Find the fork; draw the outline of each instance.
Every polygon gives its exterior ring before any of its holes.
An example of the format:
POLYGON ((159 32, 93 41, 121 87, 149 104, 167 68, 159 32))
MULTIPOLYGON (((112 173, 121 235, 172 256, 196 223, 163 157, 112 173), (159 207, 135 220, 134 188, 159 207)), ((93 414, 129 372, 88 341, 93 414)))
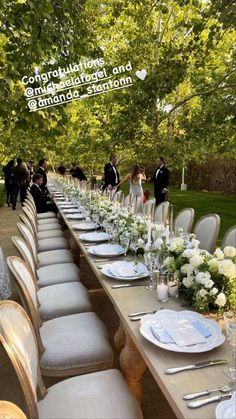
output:
POLYGON ((234 385, 234 382, 231 382, 227 384, 214 389, 208 389, 201 392, 195 393, 189 393, 183 396, 184 401, 185 400, 189 400, 213 393, 214 392, 221 391, 219 392, 225 393, 231 391, 234 385))

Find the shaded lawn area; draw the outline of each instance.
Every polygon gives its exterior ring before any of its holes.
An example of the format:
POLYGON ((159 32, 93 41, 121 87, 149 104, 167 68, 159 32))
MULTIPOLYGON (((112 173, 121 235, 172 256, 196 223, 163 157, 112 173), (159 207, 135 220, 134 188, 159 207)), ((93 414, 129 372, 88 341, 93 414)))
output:
POLYGON ((2 183, 0 183, 0 207, 4 205, 6 199, 5 197, 4 188, 4 184, 2 183))
MULTIPOLYGON (((194 224, 202 216, 211 213, 215 213, 219 215, 221 219, 221 225, 217 243, 219 246, 225 233, 232 225, 236 224, 236 196, 228 195, 218 192, 203 192, 187 190, 188 191, 181 191, 180 189, 171 186, 169 189, 169 200, 174 206, 174 216, 181 210, 188 207, 192 207, 195 211, 195 215, 194 224)), ((143 190, 147 189, 151 191, 150 200, 153 196, 153 184, 143 183, 143 190)), ((122 189, 125 194, 128 194, 129 190, 129 184, 127 183, 122 185, 122 189)))

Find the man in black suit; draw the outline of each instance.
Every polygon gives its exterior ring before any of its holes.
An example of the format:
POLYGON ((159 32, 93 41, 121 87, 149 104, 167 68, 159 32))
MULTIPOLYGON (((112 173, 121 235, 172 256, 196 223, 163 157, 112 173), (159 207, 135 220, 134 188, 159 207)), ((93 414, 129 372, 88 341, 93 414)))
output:
POLYGON ((154 194, 156 202, 156 205, 158 205, 164 201, 166 200, 166 196, 168 191, 169 177, 169 171, 165 164, 164 158, 159 156, 156 160, 156 169, 152 178, 149 179, 149 181, 153 181, 154 183, 154 194))
POLYGON ((115 154, 111 154, 110 157, 110 162, 105 165, 104 168, 104 182, 103 189, 111 189, 119 184, 120 180, 119 177, 119 173, 116 167, 117 161, 118 160, 116 155, 115 154))
POLYGON ((40 159, 38 165, 39 167, 36 173, 40 174, 43 178, 43 181, 40 187, 43 193, 47 194, 47 178, 46 169, 47 165, 46 163, 46 159, 40 159))
POLYGON ((37 211, 37 213, 44 213, 50 211, 52 211, 56 213, 57 211, 56 205, 50 202, 47 202, 47 198, 43 193, 41 189, 41 186, 43 182, 43 176, 37 173, 35 174, 34 174, 32 179, 33 183, 30 189, 31 194, 33 197, 37 211))
POLYGON ((76 178, 81 181, 86 181, 87 179, 87 178, 80 167, 75 163, 72 163, 72 168, 70 169, 70 173, 72 177, 76 178))
POLYGON ((23 165, 23 161, 21 158, 17 158, 17 165, 15 166, 11 169, 10 176, 12 184, 12 193, 11 197, 12 209, 15 210, 16 208, 17 196, 20 191, 20 195, 21 203, 23 203, 26 197, 26 191, 27 185, 28 173, 24 166, 23 165))

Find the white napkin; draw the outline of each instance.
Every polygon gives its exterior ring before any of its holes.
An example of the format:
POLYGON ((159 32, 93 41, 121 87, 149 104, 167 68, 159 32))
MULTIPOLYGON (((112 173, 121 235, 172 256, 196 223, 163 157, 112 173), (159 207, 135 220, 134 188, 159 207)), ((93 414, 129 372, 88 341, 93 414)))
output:
POLYGON ((68 209, 64 209, 63 211, 65 214, 78 213, 78 209, 76 208, 66 208, 68 209))
POLYGON ((123 248, 119 245, 113 244, 104 244, 100 245, 93 247, 92 248, 93 253, 99 255, 99 254, 106 255, 121 254, 125 253, 124 252, 123 248))
POLYGON ((197 330, 191 322, 186 319, 182 319, 174 323, 165 323, 164 329, 172 339, 173 339, 177 346, 181 347, 185 346, 189 346, 201 343, 206 343, 207 339, 197 330))
POLYGON ((80 220, 84 218, 82 214, 78 213, 74 213, 72 214, 67 214, 67 218, 70 219, 75 219, 80 220))
POLYGON ((144 275, 146 272, 148 276, 148 272, 146 268, 142 263, 134 264, 134 262, 129 262, 124 261, 120 262, 115 262, 111 265, 109 267, 109 271, 113 276, 120 277, 132 278, 136 276, 143 275, 144 275))

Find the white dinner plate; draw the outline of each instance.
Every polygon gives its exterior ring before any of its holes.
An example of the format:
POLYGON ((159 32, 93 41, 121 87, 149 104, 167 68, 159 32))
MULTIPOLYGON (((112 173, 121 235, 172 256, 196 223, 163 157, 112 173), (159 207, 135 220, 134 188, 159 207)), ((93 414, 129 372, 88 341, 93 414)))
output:
POLYGON ((117 264, 121 264, 122 263, 124 267, 125 268, 125 264, 131 264, 132 262, 122 261, 118 261, 120 262, 114 262, 111 264, 107 264, 102 267, 101 272, 105 275, 113 279, 120 280, 131 281, 147 277, 149 274, 146 268, 143 264, 139 263, 138 265, 139 273, 134 273, 137 272, 137 265, 133 264, 133 269, 128 269, 124 269, 124 273, 119 275, 113 273, 112 270, 112 266, 113 268, 117 267, 117 264), (125 275, 125 270, 129 274, 125 275), (130 274, 130 272, 132 272, 135 274, 130 274), (145 269, 142 268, 144 267, 145 269))
POLYGON ((93 246, 88 249, 88 253, 89 253, 96 256, 104 257, 109 256, 109 257, 116 256, 124 254, 124 250, 121 246, 116 244, 111 244, 108 243, 104 244, 93 246))
POLYGON ((214 320, 205 319, 201 314, 187 310, 178 312, 173 310, 164 309, 152 315, 145 315, 141 320, 141 324, 140 331, 144 338, 145 338, 157 346, 170 351, 188 353, 199 353, 208 351, 221 345, 225 340, 225 336, 221 332, 219 324, 214 320), (160 334, 166 333, 166 327, 172 327, 174 330, 174 324, 178 325, 182 322, 187 322, 193 323, 197 321, 202 327, 203 329, 208 331, 210 335, 209 337, 205 338, 203 343, 198 343, 193 345, 179 346, 174 342, 170 343, 164 343, 153 335, 150 327, 154 327, 155 329, 160 331, 160 334))
POLYGON ((216 419, 236 419, 236 391, 234 391, 232 397, 228 400, 223 401, 217 405, 215 413, 216 417, 216 419))
MULTIPOLYGON (((87 242, 104 242, 108 240, 108 236, 107 233, 103 232, 92 232, 90 233, 86 233, 80 234, 79 239, 80 239, 87 242)), ((75 224, 71 227, 77 226, 77 224, 75 224)))
POLYGON ((71 214, 66 214, 67 219, 74 220, 83 220, 84 218, 84 216, 80 213, 75 213, 71 214))
POLYGON ((76 208, 65 208, 67 209, 63 209, 63 213, 65 214, 69 214, 78 213, 78 209, 76 208))
POLYGON ((74 229, 79 230, 94 230, 99 226, 95 223, 91 222, 83 222, 85 223, 80 223, 76 224, 76 228, 74 229))

